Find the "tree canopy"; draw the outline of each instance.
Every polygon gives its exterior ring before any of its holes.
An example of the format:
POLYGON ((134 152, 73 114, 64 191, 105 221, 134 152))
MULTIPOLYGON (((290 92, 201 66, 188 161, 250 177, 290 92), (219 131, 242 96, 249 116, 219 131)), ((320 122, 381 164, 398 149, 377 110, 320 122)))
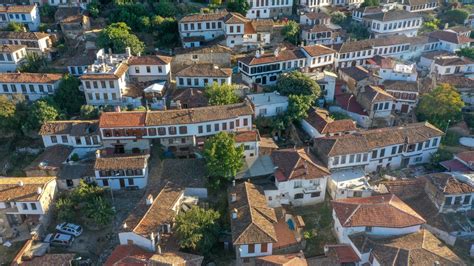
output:
POLYGON ((20 23, 16 22, 12 22, 8 23, 8 24, 6 28, 6 31, 19 32, 23 32, 24 30, 24 25, 20 23))
POLYGON ((176 231, 179 237, 179 244, 181 248, 190 249, 206 255, 210 253, 212 248, 217 240, 220 227, 218 221, 220 217, 220 213, 212 209, 205 209, 195 206, 186 212, 180 212, 176 218, 176 231))
POLYGON ((343 12, 339 11, 336 11, 331 14, 331 22, 335 24, 341 25, 341 24, 345 23, 345 22, 347 18, 345 14, 343 12))
POLYGON ((40 99, 32 104, 30 110, 30 114, 27 121, 27 129, 35 131, 38 130, 43 123, 56 120, 59 116, 58 107, 54 105, 53 101, 49 99, 40 99))
POLYGON ((228 11, 232 12, 236 12, 242 14, 240 15, 246 16, 247 12, 250 8, 250 6, 247 0, 229 0, 231 1, 227 1, 227 5, 226 6, 228 11))
POLYGON ((71 75, 65 75, 62 79, 56 92, 53 98, 54 100, 62 111, 69 116, 80 114, 81 106, 85 104, 85 97, 83 92, 79 91, 80 80, 71 75))
POLYGON ((225 105, 237 103, 239 102, 239 98, 235 93, 235 86, 230 84, 225 84, 219 85, 219 84, 215 82, 211 84, 213 85, 207 85, 205 89, 205 93, 210 105, 225 105))
POLYGON ((289 122, 290 121, 296 122, 307 117, 307 113, 308 111, 311 107, 314 101, 314 98, 310 96, 304 95, 289 95, 288 109, 287 110, 286 114, 288 118, 289 122))
POLYGON ((14 125, 15 124, 16 104, 12 101, 8 99, 6 95, 0 95, 0 129, 3 131, 10 131, 14 125))
POLYGON ((474 47, 464 47, 466 48, 462 48, 456 53, 460 56, 464 56, 474 60, 474 47))
POLYGON ((280 75, 277 81, 277 89, 281 94, 285 96, 292 95, 305 95, 312 96, 313 100, 319 97, 321 92, 319 85, 313 80, 300 71, 293 71, 284 75, 280 75))
POLYGON ((99 35, 97 41, 98 46, 102 48, 112 48, 113 52, 118 53, 124 53, 126 47, 130 47, 133 54, 137 54, 143 52, 145 47, 144 43, 139 40, 137 36, 131 33, 131 28, 123 22, 116 22, 118 23, 113 23, 106 27, 99 35))
POLYGON ((462 9, 453 9, 446 12, 443 20, 451 25, 459 24, 463 25, 465 20, 468 18, 469 14, 468 12, 462 9))
POLYGON ((299 37, 300 27, 299 23, 290 20, 282 29, 281 32, 285 39, 287 41, 295 45, 297 45, 299 41, 299 37))
POLYGON ((244 150, 243 146, 237 146, 233 136, 225 132, 219 132, 219 133, 208 139, 205 144, 204 151, 204 158, 206 159, 206 163, 208 174, 211 178, 211 182, 214 187, 219 187, 225 183, 223 182, 232 180, 233 178, 242 167, 243 163, 242 159, 244 150))
POLYGON ((450 119, 452 123, 458 121, 462 118, 462 109, 464 105, 460 95, 452 85, 446 84, 441 84, 430 92, 423 95, 420 100, 416 112, 420 120, 427 120, 439 128, 444 130, 450 119))
POLYGON ((361 7, 366 7, 379 6, 380 4, 380 0, 364 0, 364 1, 361 5, 361 7))

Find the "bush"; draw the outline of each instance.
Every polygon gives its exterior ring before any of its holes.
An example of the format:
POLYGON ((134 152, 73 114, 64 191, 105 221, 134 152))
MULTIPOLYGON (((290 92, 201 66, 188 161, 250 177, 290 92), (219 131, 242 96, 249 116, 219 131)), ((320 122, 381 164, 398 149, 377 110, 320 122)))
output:
POLYGON ((461 136, 459 133, 452 130, 448 130, 446 133, 446 134, 442 139, 442 144, 449 146, 458 146, 459 144, 459 140, 461 136))
POLYGON ((70 159, 75 162, 79 161, 79 159, 80 159, 78 154, 77 153, 73 153, 75 154, 72 154, 70 159))
POLYGON ((57 218, 59 221, 68 222, 74 222, 75 220, 74 202, 68 197, 65 198, 59 198, 57 202, 56 201, 57 218))
POLYGON ((99 112, 98 108, 91 105, 82 105, 80 109, 80 115, 82 119, 97 119, 99 115, 99 112))
POLYGON ((444 18, 445 22, 449 23, 450 25, 459 24, 464 24, 464 21, 468 18, 469 14, 467 11, 460 9, 455 9, 447 11, 444 18))
POLYGON ((329 115, 335 120, 351 119, 352 118, 348 115, 344 113, 340 112, 334 112, 329 115))

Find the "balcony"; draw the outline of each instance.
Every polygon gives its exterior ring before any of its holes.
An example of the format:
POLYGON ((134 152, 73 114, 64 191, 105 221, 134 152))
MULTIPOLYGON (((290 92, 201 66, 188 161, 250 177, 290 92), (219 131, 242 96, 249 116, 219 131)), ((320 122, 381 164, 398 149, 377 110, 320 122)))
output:
POLYGON ((317 192, 321 191, 322 189, 320 185, 315 185, 311 186, 307 186, 303 187, 303 193, 308 194, 308 193, 317 192))

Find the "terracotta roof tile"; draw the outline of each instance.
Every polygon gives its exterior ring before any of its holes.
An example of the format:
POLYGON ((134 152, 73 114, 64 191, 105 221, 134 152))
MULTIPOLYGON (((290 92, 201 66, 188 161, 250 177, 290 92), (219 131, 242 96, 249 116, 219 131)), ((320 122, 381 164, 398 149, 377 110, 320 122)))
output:
POLYGON ((309 46, 303 46, 302 49, 306 51, 310 56, 314 57, 323 55, 334 54, 335 52, 334 50, 325 46, 321 45, 313 45, 309 46))
POLYGON ((127 127, 145 127, 146 112, 105 112, 101 114, 99 121, 99 127, 102 128, 127 127))
POLYGON ((474 78, 465 77, 461 76, 447 75, 448 76, 443 76, 437 79, 438 83, 445 83, 450 84, 456 87, 457 88, 462 89, 466 88, 470 89, 474 88, 474 78))
POLYGON ((441 193, 449 195, 450 194, 461 194, 474 193, 474 186, 459 180, 450 174, 448 173, 434 173, 432 174, 426 175, 422 177, 435 186, 441 193))
POLYGON ((281 255, 273 255, 265 256, 257 258, 257 265, 262 266, 307 266, 308 264, 306 260, 303 255, 299 254, 283 254, 281 255))
POLYGON ((351 263, 355 263, 360 261, 360 258, 350 245, 346 244, 339 244, 337 245, 327 245, 326 244, 325 249, 327 248, 326 256, 333 258, 336 263, 340 264, 351 263))
POLYGON ((39 40, 45 38, 49 38, 50 36, 49 34, 41 32, 16 32, 4 31, 0 31, 0 39, 13 39, 32 40, 39 40))
POLYGON ((166 65, 171 63, 172 57, 157 55, 148 55, 146 56, 134 56, 128 59, 128 64, 131 65, 166 65))
POLYGON ((391 90, 401 91, 412 92, 419 92, 418 88, 418 84, 415 82, 404 81, 394 80, 387 80, 383 82, 383 87, 386 91, 391 90))
POLYGON ((417 12, 411 12, 403 10, 393 10, 393 9, 386 12, 377 13, 375 14, 366 15, 362 18, 365 19, 370 19, 380 21, 391 21, 407 19, 418 18, 422 18, 422 14, 417 14, 417 12))
POLYGON ((26 171, 42 169, 50 169, 52 170, 60 168, 66 160, 67 160, 73 149, 71 146, 61 145, 53 145, 55 146, 48 147, 31 163, 23 169, 26 171))
POLYGON ((271 157, 273 162, 277 168, 275 173, 275 177, 279 182, 283 182, 288 180, 297 179, 310 179, 323 178, 330 175, 329 170, 318 163, 315 158, 309 154, 303 149, 296 150, 294 149, 285 149, 281 150, 277 150, 272 152, 271 157))
POLYGON ((452 56, 440 56, 434 58, 434 63, 438 65, 445 66, 461 66, 469 64, 474 64, 474 60, 470 59, 466 57, 452 56))
POLYGON ((199 266, 201 265, 204 258, 203 256, 186 253, 178 251, 174 251, 172 252, 166 252, 159 254, 155 254, 149 259, 152 263, 152 265, 174 265, 195 266, 199 266))
POLYGON ((0 76, 0 82, 3 83, 44 83, 51 84, 61 80, 61 79, 63 75, 61 74, 43 73, 1 73, 0 76))
POLYGON ((125 63, 120 63, 114 72, 115 73, 86 73, 80 76, 81 81, 82 80, 108 80, 113 79, 113 80, 121 78, 128 70, 129 66, 125 63))
POLYGON ((95 170, 125 170, 129 169, 133 170, 142 169, 146 167, 149 155, 127 155, 121 156, 115 155, 117 156, 108 156, 106 157, 102 156, 96 159, 94 167, 95 170))
POLYGON ((370 236, 364 233, 349 236, 355 247, 362 253, 370 252, 377 260, 382 265, 433 265, 437 263, 440 265, 453 266, 466 265, 460 258, 443 243, 427 230, 423 229, 418 232, 399 236, 384 238, 379 238, 370 236))
POLYGON ((12 53, 22 49, 26 48, 26 45, 16 45, 4 44, 0 46, 0 52, 3 52, 12 53))
POLYGON ((54 181, 55 183, 55 177, 0 177, 0 202, 9 201, 16 202, 33 201, 37 201, 41 195, 37 193, 39 188, 44 189, 47 184, 54 181), (19 183, 22 182, 22 185, 19 183))
POLYGON ((0 12, 3 13, 31 13, 36 7, 36 5, 11 5, 9 6, 0 6, 0 12))
POLYGON ((373 103, 377 102, 381 102, 394 101, 395 99, 393 96, 378 86, 370 85, 369 85, 365 87, 365 90, 361 90, 361 91, 358 96, 359 99, 360 97, 361 104, 364 105, 363 102, 373 103))
POLYGON ((226 14, 223 20, 224 20, 224 23, 229 24, 242 24, 247 22, 248 20, 248 19, 240 14, 240 13, 231 12, 227 14, 226 14))
POLYGON ((211 13, 203 14, 193 14, 187 15, 180 20, 179 23, 188 22, 195 22, 210 21, 214 21, 223 20, 226 16, 229 13, 226 11, 222 11, 220 12, 211 13))
POLYGON ((456 44, 460 44, 469 43, 473 41, 473 39, 464 36, 460 36, 455 32, 450 31, 446 30, 437 30, 439 31, 430 32, 429 37, 448 42, 456 44))
POLYGON ((304 14, 306 16, 310 19, 312 20, 329 19, 331 18, 330 15, 327 14, 323 12, 309 12, 304 14))
POLYGON ((184 88, 182 89, 176 90, 173 96, 172 95, 172 100, 176 102, 178 101, 180 102, 182 106, 186 105, 186 108, 195 108, 204 107, 208 106, 208 99, 205 95, 204 90, 200 89, 192 88, 184 88))
POLYGON ((229 198, 229 208, 230 212, 237 211, 237 218, 231 218, 232 241, 234 245, 262 243, 273 243, 277 242, 277 235, 275 231, 274 224, 277 223, 277 218, 274 209, 267 206, 266 198, 261 188, 249 182, 245 182, 229 188, 229 194, 235 193, 236 197, 236 201, 234 202, 229 198))
POLYGON ((258 130, 250 130, 246 131, 237 131, 235 134, 234 139, 236 143, 249 142, 254 142, 259 141, 260 137, 258 130))
POLYGON ((424 219, 396 196, 392 194, 386 194, 384 195, 367 197, 365 198, 350 198, 334 200, 332 202, 333 208, 338 219, 343 227, 350 227, 369 226, 376 227, 403 228, 427 223, 424 219))
POLYGON ((322 134, 335 133, 350 131, 357 131, 357 128, 354 121, 350 119, 336 120, 332 119, 328 111, 320 108, 311 108, 308 112, 308 116, 304 120, 316 129, 322 134))
POLYGON ((154 255, 154 253, 146 251, 139 247, 134 245, 117 245, 107 259, 103 266, 123 266, 128 265, 122 260, 127 259, 132 259, 143 262, 138 265, 147 265, 148 260, 154 255))
POLYGON ((456 157, 468 164, 474 164, 474 151, 464 151, 466 152, 462 152, 455 154, 456 157))
POLYGON ((244 64, 251 65, 267 64, 269 63, 286 61, 291 60, 303 59, 306 57, 300 49, 290 50, 286 49, 279 52, 277 57, 274 53, 266 54, 264 54, 259 57, 254 56, 250 56, 239 59, 239 61, 243 62, 244 64))
POLYGON ((219 67, 212 64, 194 64, 192 65, 187 67, 181 70, 174 75, 177 77, 222 77, 226 78, 231 77, 232 73, 232 69, 228 68, 219 68, 219 67))

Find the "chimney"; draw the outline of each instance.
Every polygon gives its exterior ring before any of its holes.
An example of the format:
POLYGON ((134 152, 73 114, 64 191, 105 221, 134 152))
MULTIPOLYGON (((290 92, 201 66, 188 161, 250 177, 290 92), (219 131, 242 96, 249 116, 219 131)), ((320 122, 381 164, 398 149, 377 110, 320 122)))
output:
POLYGON ((236 181, 234 179, 232 182, 232 186, 235 187, 236 183, 236 181))
POLYGON ((271 97, 269 96, 268 95, 267 101, 270 102, 271 101, 271 97))
POLYGON ((146 205, 149 206, 153 203, 154 199, 152 195, 153 194, 149 194, 146 199, 146 205))
POLYGON ((124 223, 123 225, 123 229, 127 229, 128 227, 127 223, 124 223))
POLYGON ((115 106, 114 109, 115 112, 121 112, 121 107, 119 106, 115 106))
POLYGON ((40 195, 42 194, 43 190, 41 187, 38 187, 37 190, 37 194, 40 195))
POLYGON ((231 201, 232 203, 236 202, 237 198, 236 200, 237 194, 235 193, 231 193, 231 201))
POLYGON ((108 51, 109 55, 112 55, 112 48, 109 48, 108 51))
POLYGON ((232 215, 232 219, 237 219, 238 215, 238 210, 235 208, 234 208, 231 215, 232 215))
POLYGON ((100 150, 96 150, 96 158, 100 158, 101 156, 101 151, 100 150))
POLYGON ((255 57, 258 58, 260 58, 261 54, 260 55, 260 51, 258 48, 255 53, 255 57))
POLYGON ((18 184, 18 186, 23 187, 24 185, 23 181, 19 181, 18 184))
POLYGON ((159 244, 157 247, 157 254, 162 254, 161 246, 159 244))
POLYGON ((277 57, 279 56, 279 53, 280 51, 278 46, 274 51, 274 56, 277 57))

